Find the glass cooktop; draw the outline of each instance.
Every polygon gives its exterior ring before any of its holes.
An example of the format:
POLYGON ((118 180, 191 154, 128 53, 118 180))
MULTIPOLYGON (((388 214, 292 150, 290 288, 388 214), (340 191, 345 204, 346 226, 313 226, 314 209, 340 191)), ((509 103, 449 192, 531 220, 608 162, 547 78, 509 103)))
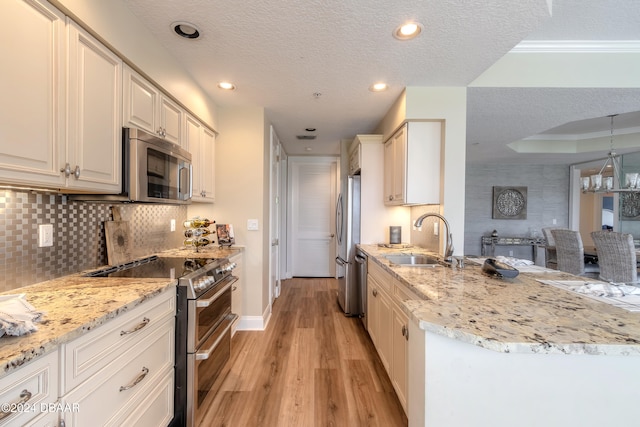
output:
POLYGON ((117 266, 113 266, 94 271, 84 274, 85 277, 115 277, 138 278, 167 278, 176 279, 187 275, 213 262, 219 262, 215 259, 171 258, 153 256, 117 266))

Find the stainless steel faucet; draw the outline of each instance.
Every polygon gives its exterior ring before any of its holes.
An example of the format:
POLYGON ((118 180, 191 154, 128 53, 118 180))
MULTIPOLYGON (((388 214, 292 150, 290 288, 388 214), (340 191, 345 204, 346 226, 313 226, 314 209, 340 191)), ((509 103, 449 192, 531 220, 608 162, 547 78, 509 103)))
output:
POLYGON ((446 246, 444 256, 444 261, 451 263, 454 249, 452 242, 452 235, 450 232, 450 227, 448 222, 445 217, 439 214, 435 213, 426 213, 419 217, 415 222, 414 227, 421 227, 424 219, 431 216, 436 217, 442 220, 445 225, 446 231, 446 246))

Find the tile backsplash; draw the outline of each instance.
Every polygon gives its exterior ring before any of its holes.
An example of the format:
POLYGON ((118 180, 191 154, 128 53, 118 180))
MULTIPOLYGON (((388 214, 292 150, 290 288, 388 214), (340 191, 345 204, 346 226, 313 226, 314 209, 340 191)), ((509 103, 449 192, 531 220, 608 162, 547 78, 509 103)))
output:
MULTIPOLYGON (((70 201, 66 195, 25 191, 0 190, 0 291, 6 291, 100 266, 107 264, 107 254, 104 221, 112 220, 111 203, 102 203, 70 201), (53 247, 38 248, 38 228, 39 224, 53 224, 53 247)), ((170 220, 175 218, 178 232, 187 215, 187 206, 132 204, 120 204, 122 219, 129 221, 132 241, 132 256, 140 257, 180 246, 183 240, 182 233, 170 232, 170 220)))

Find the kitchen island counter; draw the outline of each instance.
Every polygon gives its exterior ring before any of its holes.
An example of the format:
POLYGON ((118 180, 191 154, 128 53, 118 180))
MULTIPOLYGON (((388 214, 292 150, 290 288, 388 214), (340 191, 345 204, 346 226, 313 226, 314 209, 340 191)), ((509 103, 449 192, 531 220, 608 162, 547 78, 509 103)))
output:
POLYGON ((36 310, 44 312, 41 322, 36 323, 38 331, 25 335, 16 337, 4 336, 0 337, 0 358, 2 365, 1 377, 14 371, 26 363, 55 349, 61 344, 68 342, 97 327, 127 312, 146 301, 164 292, 175 292, 176 280, 170 279, 97 278, 82 277, 79 273, 43 282, 0 294, 4 295, 24 293, 26 299, 36 310))
POLYGON ((371 245, 361 245, 370 260, 422 299, 404 301, 401 308, 409 317, 406 349, 407 411, 409 426, 452 427, 480 426, 505 427, 569 426, 598 427, 603 425, 638 426, 637 413, 627 398, 635 395, 640 375, 640 314, 542 283, 537 280, 588 280, 565 273, 524 268, 515 279, 495 279, 482 273, 480 266, 468 262, 463 270, 442 266, 426 268, 392 265, 383 255, 401 252, 425 252, 417 248, 390 250, 371 245))

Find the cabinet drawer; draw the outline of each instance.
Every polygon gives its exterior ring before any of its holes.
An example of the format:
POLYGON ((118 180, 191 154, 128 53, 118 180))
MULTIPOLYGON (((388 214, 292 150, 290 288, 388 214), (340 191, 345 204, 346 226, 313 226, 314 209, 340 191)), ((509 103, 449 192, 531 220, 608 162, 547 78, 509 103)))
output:
POLYGON ((404 285, 398 281, 394 279, 394 298, 398 303, 407 300, 418 300, 422 299, 416 294, 410 290, 404 285))
POLYGON ((147 392, 141 393, 143 400, 132 402, 121 413, 107 422, 104 426, 111 427, 129 426, 144 427, 152 427, 167 426, 174 416, 174 377, 173 370, 167 372, 163 378, 147 392))
POLYGON ((167 318, 173 319, 175 315, 175 303, 176 297, 173 292, 168 291, 139 306, 120 317, 62 346, 64 359, 61 364, 64 368, 62 394, 67 393, 111 362, 130 346, 137 342, 155 330, 167 318))
POLYGON ((65 413, 65 422, 68 427, 77 426, 102 425, 131 405, 149 395, 150 391, 169 371, 173 372, 174 356, 174 321, 170 318, 136 344, 131 347, 112 362, 70 393, 62 397, 67 404, 77 404, 82 409, 78 412, 65 413))
POLYGON ((0 412, 0 426, 23 425, 40 415, 40 405, 57 401, 58 381, 58 352, 54 351, 29 363, 15 372, 3 378, 0 382, 0 403, 11 405, 10 412, 0 412), (32 412, 31 408, 36 408, 32 412))
POLYGON ((367 268, 368 266, 368 272, 376 281, 388 294, 392 294, 392 278, 390 274, 383 269, 383 268, 373 261, 368 261, 367 268))

